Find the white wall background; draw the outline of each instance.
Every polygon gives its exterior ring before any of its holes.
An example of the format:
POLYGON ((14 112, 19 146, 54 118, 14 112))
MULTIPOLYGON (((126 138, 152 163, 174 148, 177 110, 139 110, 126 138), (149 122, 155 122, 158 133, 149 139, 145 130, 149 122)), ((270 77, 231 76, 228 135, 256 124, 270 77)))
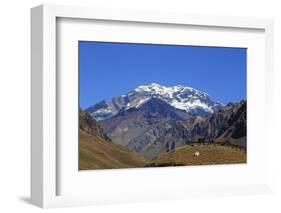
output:
MULTIPOLYGON (((115 205, 73 208, 66 211, 75 212, 79 211, 88 212, 173 212, 229 212, 281 212, 281 164, 281 140, 278 134, 281 130, 280 119, 281 99, 281 77, 280 73, 281 65, 279 59, 281 55, 281 22, 280 1, 276 0, 196 0, 192 1, 188 0, 117 0, 82 0, 78 1, 70 0, 43 1, 35 0, 2 0, 0 10, 0 24, 1 28, 0 37, 0 93, 1 97, 0 112, 0 162, 1 166, 0 179, 0 212, 37 212, 41 210, 29 204, 30 151, 30 79, 30 8, 44 3, 67 4, 85 6, 91 6, 147 10, 181 12, 196 14, 207 14, 275 18, 275 69, 276 75, 275 80, 276 86, 275 99, 276 97, 274 122, 272 126, 276 131, 272 145, 272 169, 274 169, 274 193, 269 195, 217 198, 207 198, 179 201, 115 205)), ((52 209, 46 211, 59 212, 67 209, 52 209)))

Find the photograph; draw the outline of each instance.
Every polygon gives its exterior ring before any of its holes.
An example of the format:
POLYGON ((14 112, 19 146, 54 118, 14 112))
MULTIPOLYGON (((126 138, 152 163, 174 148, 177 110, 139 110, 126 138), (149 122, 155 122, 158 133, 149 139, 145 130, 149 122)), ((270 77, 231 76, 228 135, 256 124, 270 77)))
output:
POLYGON ((208 165, 247 164, 247 48, 199 46, 166 44, 130 43, 92 41, 78 41, 79 67, 79 104, 77 109, 79 113, 79 170, 116 169, 208 165))

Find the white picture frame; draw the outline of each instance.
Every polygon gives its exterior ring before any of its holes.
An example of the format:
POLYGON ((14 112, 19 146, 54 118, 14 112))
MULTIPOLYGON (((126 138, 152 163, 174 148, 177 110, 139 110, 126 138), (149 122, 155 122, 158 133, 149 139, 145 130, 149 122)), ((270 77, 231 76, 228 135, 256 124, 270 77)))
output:
MULTIPOLYGON (((246 18, 236 17, 223 17, 166 13, 158 13, 143 11, 129 11, 68 6, 42 5, 31 9, 31 52, 32 60, 31 67, 32 79, 31 128, 32 132, 31 137, 31 199, 32 203, 43 208, 69 206, 98 204, 100 203, 135 202, 146 200, 155 200, 176 199, 192 197, 205 196, 262 193, 270 191, 270 165, 265 160, 264 168, 258 172, 264 173, 264 177, 253 184, 239 182, 235 184, 230 185, 226 183, 218 186, 206 185, 200 187, 200 183, 193 182, 194 187, 186 186, 180 187, 173 187, 160 191, 161 185, 160 183, 157 188, 152 188, 152 192, 145 196, 144 192, 137 194, 137 189, 134 195, 133 189, 124 191, 122 196, 118 193, 106 191, 102 194, 98 195, 83 194, 83 190, 78 194, 60 194, 59 186, 64 179, 60 179, 60 173, 64 164, 59 164, 60 154, 57 143, 58 135, 57 129, 58 111, 58 89, 60 82, 57 77, 58 61, 57 60, 58 43, 57 39, 58 33, 58 19, 68 19, 112 21, 136 23, 152 23, 156 25, 168 26, 167 28, 174 26, 196 26, 210 28, 216 28, 224 29, 229 32, 236 30, 255 30, 263 32, 262 43, 264 40, 264 53, 261 53, 264 67, 261 68, 261 76, 266 76, 266 78, 257 78, 257 82, 263 82, 265 87, 260 86, 259 90, 264 94, 264 99, 260 99, 261 103, 259 110, 263 110, 265 106, 271 107, 273 101, 271 93, 273 89, 273 21, 269 19, 246 18)), ((270 122, 270 111, 262 118, 267 130, 263 135, 266 141, 266 146, 270 146, 267 134, 270 132, 269 124, 270 122)), ((173 168, 168 171, 183 174, 186 168, 182 168, 178 171, 173 168)), ((253 84, 249 90, 253 92, 258 88, 258 84, 253 84)), ((103 171, 99 171, 99 180, 103 180, 102 173, 103 171)), ((155 173, 156 169, 149 169, 148 173, 155 173)), ((157 173, 166 174, 164 170, 157 170, 157 173)), ((132 174, 139 175, 143 172, 139 170, 132 174)), ((111 173, 107 173, 107 178, 110 178, 111 173)), ((79 190, 73 186, 73 191, 79 190)), ((267 157, 262 154, 263 160, 267 157)), ((225 171, 233 168, 228 167, 225 171)), ((197 174, 201 174, 202 170, 197 174)))

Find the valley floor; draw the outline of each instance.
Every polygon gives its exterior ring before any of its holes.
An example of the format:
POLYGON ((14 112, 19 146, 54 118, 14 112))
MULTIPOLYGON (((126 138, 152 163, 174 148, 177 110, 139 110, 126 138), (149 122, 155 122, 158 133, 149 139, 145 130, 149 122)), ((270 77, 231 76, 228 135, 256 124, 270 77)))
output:
POLYGON ((167 153, 165 153, 152 160, 148 160, 139 154, 124 147, 123 146, 107 142, 81 131, 80 134, 80 143, 79 166, 80 170, 103 169, 126 168, 160 167, 167 166, 203 165, 226 164, 231 164, 246 163, 246 153, 242 149, 214 144, 194 144, 181 147, 167 153))
POLYGON ((170 152, 161 155, 145 166, 157 167, 162 166, 174 166, 197 165, 204 165, 225 164, 237 164, 246 163, 247 158, 246 157, 246 153, 241 149, 228 146, 224 146, 215 144, 210 144, 206 145, 202 144, 203 145, 187 145, 176 149, 170 152))

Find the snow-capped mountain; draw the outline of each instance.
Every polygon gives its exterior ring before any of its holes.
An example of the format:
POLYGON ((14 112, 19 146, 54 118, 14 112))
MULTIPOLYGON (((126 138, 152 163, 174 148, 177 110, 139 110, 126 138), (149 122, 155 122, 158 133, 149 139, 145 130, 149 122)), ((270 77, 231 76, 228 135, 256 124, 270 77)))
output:
POLYGON ((107 101, 103 101, 96 104, 86 109, 96 120, 103 120, 111 117, 117 114, 121 110, 126 110, 132 108, 138 108, 152 98, 156 98, 160 99, 164 101, 172 106, 177 109, 183 110, 192 115, 206 116, 216 111, 221 108, 223 104, 212 100, 208 94, 189 87, 184 86, 180 85, 169 87, 164 86, 154 83, 140 86, 135 89, 127 94, 116 97, 111 100, 107 101))

